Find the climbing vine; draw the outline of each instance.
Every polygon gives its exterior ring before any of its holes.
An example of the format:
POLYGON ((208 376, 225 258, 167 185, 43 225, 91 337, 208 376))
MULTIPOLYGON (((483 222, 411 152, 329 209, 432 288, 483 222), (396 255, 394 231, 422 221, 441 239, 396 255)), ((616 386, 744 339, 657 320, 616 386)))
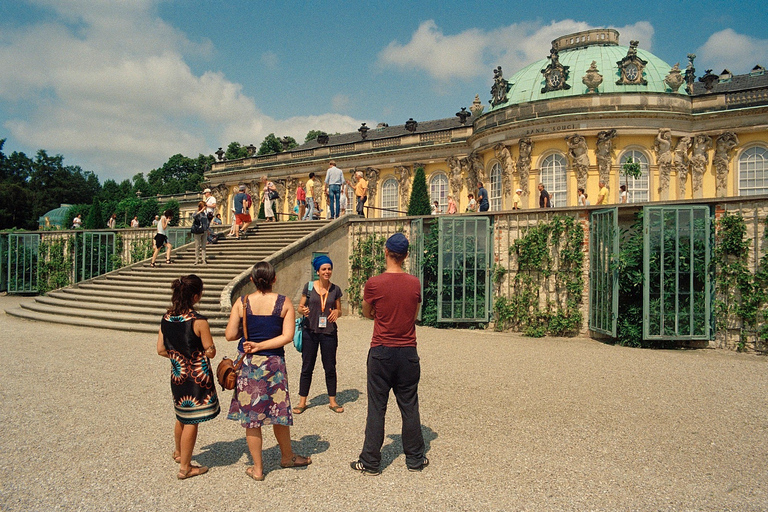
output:
POLYGON ((385 268, 384 247, 386 239, 383 235, 372 234, 355 239, 353 247, 352 254, 350 255, 349 282, 349 286, 347 292, 349 303, 354 309, 360 310, 362 303, 363 288, 366 281, 371 277, 383 272, 385 268))
MULTIPOLYGON (((584 233, 582 226, 571 217, 555 216, 550 222, 542 222, 531 228, 509 248, 514 276, 508 297, 499 296, 494 301, 495 325, 496 330, 516 329, 528 336, 539 337, 547 335, 564 336, 577 334, 582 324, 583 318, 580 308, 584 283, 582 268, 584 259, 583 245, 584 233)), ((497 266, 494 270, 494 281, 501 280, 508 270, 497 266)))
POLYGON ((54 239, 54 240, 41 242, 38 247, 38 293, 43 294, 49 291, 63 287, 68 286, 71 282, 73 267, 73 244, 68 244, 65 239, 54 239))
MULTIPOLYGON (((727 322, 732 319, 739 319, 742 323, 737 349, 743 350, 750 338, 764 344, 768 341, 768 312, 765 308, 768 304, 768 253, 764 254, 757 263, 755 272, 750 271, 748 262, 749 250, 752 240, 748 238, 746 224, 741 214, 726 214, 717 222, 717 234, 714 252, 717 277, 716 288, 717 297, 714 304, 714 309, 718 319, 727 322)), ((766 219, 766 235, 768 235, 768 219, 766 219)), ((720 330, 728 327, 720 326, 720 330)))

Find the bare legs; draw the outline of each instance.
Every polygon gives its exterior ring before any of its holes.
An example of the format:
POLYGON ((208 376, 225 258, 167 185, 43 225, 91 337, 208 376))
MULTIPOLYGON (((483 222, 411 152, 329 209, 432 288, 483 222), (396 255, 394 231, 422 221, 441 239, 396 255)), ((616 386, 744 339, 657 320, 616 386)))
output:
MULTIPOLYGON (((292 449, 290 435, 290 427, 282 425, 273 425, 273 431, 279 445, 281 453, 281 466, 285 467, 304 466, 311 463, 311 458, 294 455, 292 449)), ((252 470, 253 477, 260 477, 264 474, 263 469, 262 448, 263 444, 261 428, 246 428, 246 440, 254 464, 252 470)))
POLYGON ((177 420, 174 428, 175 448, 174 457, 178 452, 180 464, 178 478, 183 479, 202 474, 207 472, 208 468, 204 466, 192 466, 191 461, 192 455, 196 441, 198 430, 198 424, 183 424, 177 420))

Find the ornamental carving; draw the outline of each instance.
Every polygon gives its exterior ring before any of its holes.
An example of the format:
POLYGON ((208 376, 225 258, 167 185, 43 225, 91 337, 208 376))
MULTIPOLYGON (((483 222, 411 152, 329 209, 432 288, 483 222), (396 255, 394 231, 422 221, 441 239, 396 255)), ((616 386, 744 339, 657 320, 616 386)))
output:
POLYGON ((671 147, 671 130, 668 128, 661 128, 658 132, 653 148, 657 156, 657 162, 659 170, 659 187, 658 189, 660 201, 664 201, 669 199, 669 187, 670 175, 672 167, 673 157, 671 147))
POLYGON ((693 88, 695 81, 695 73, 694 60, 697 56, 694 54, 687 54, 688 62, 685 72, 684 78, 686 85, 686 90, 690 96, 693 94, 693 88))
POLYGON ((410 190, 412 174, 412 170, 410 166, 395 166, 395 175, 399 184, 400 202, 403 209, 408 209, 405 207, 409 204, 410 196, 410 190))
POLYGON ((611 130, 601 131, 597 134, 596 157, 599 175, 599 180, 605 183, 609 183, 610 174, 613 163, 614 152, 613 149, 613 140, 617 135, 617 131, 613 129, 611 130))
POLYGON ((637 52, 638 41, 632 40, 630 44, 627 54, 622 60, 616 62, 621 75, 615 85, 647 85, 647 80, 643 79, 644 69, 648 62, 638 57, 637 52))
POLYGON ((665 78, 664 82, 671 91, 673 93, 677 93, 680 87, 684 82, 685 80, 683 76, 679 67, 679 61, 673 67, 665 78))
POLYGON ((519 186, 522 190, 523 198, 527 197, 529 192, 529 176, 531 168, 531 155, 534 143, 531 139, 526 137, 519 140, 519 156, 517 161, 516 170, 517 170, 519 186))
POLYGON ((713 166, 715 171, 717 192, 717 197, 725 197, 727 193, 727 179, 729 171, 729 166, 734 150, 739 144, 739 140, 736 134, 732 132, 725 132, 717 137, 715 144, 715 150, 713 160, 713 166))
POLYGON ((586 73, 582 78, 582 82, 587 88, 587 93, 598 93, 598 87, 602 84, 603 80, 603 76, 599 72, 596 61, 593 60, 589 68, 586 73))
POLYGON ((299 180, 293 177, 288 177, 285 181, 286 195, 280 197, 285 197, 288 201, 289 206, 297 204, 297 200, 296 196, 299 180))
POLYGON ((449 182, 452 194, 455 200, 458 201, 462 190, 462 181, 463 177, 460 159, 454 156, 451 156, 446 159, 450 172, 449 182))
POLYGON ((499 66, 493 70, 494 76, 494 83, 491 89, 491 105, 494 106, 508 102, 507 94, 510 87, 508 81, 503 78, 503 74, 501 66, 499 66))
POLYGON ((470 111, 475 118, 479 117, 483 113, 484 107, 481 102, 479 95, 476 94, 476 96, 471 106, 470 107, 470 111))
POLYGON ((679 139, 675 148, 673 156, 673 167, 677 173, 678 187, 677 198, 682 200, 686 196, 689 161, 688 153, 692 143, 692 138, 688 136, 684 136, 679 139))
POLYGON ((698 134, 693 139, 693 144, 690 161, 690 170, 692 178, 692 189, 694 198, 703 198, 703 189, 702 185, 704 172, 705 173, 709 163, 708 152, 712 145, 712 140, 710 136, 702 134, 698 134))
MULTIPOLYGON (((212 194, 216 200, 217 208, 220 213, 227 213, 225 206, 228 204, 229 194, 229 188, 226 184, 222 183, 211 188, 212 194)), ((226 215, 222 215, 222 216, 226 218, 226 215)))
POLYGON ((367 167, 364 171, 365 178, 368 182, 368 201, 369 205, 374 205, 377 191, 377 185, 379 180, 380 174, 380 170, 372 167, 367 167))
POLYGON ((550 61, 546 68, 540 71, 544 75, 545 85, 541 90, 541 94, 553 91, 570 89, 570 85, 566 84, 569 77, 569 66, 562 65, 559 61, 559 52, 554 46, 550 51, 550 55, 547 57, 550 61))
POLYGON ((514 167, 515 165, 510 152, 506 145, 499 143, 494 148, 496 157, 501 162, 502 176, 502 189, 504 197, 509 197, 512 189, 512 177, 514 173, 514 167))
POLYGON ((588 153, 588 148, 586 140, 582 135, 574 134, 565 138, 568 146, 568 154, 571 166, 575 173, 577 178, 577 187, 586 189, 588 173, 590 163, 588 153))

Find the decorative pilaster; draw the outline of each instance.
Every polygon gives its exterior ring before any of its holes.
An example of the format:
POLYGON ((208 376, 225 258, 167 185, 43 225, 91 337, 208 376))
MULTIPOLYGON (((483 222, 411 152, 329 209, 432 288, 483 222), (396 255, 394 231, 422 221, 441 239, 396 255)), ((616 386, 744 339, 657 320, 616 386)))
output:
POLYGON ((671 147, 671 130, 668 128, 660 128, 654 143, 654 150, 657 156, 657 161, 659 172, 659 183, 658 192, 660 201, 664 201, 669 200, 669 187, 670 177, 673 161, 673 157, 671 147))
POLYGON ((529 192, 529 176, 531 168, 531 155, 534 144, 532 140, 526 137, 527 138, 521 138, 518 143, 519 147, 519 156, 517 162, 516 168, 520 185, 523 192, 521 197, 525 200, 527 199, 529 192))
POLYGON ((693 199, 703 198, 703 176, 709 164, 708 152, 712 145, 712 141, 711 136, 700 134, 694 137, 693 142, 692 155, 690 159, 690 168, 692 179, 692 183, 693 199))
POLYGON ((504 197, 508 197, 511 195, 512 187, 512 177, 514 173, 514 167, 515 165, 510 152, 506 145, 499 143, 494 147, 496 156, 500 161, 502 169, 502 191, 504 197))
POLYGON ((713 159, 713 163, 716 179, 716 193, 717 197, 726 197, 727 193, 727 181, 730 163, 734 150, 739 144, 739 140, 737 136, 734 132, 725 132, 717 137, 715 144, 715 151, 713 159))
POLYGON ((590 163, 588 153, 588 147, 585 138, 578 134, 574 134, 566 138, 568 149, 568 154, 572 168, 576 174, 578 187, 586 189, 589 167, 590 163))

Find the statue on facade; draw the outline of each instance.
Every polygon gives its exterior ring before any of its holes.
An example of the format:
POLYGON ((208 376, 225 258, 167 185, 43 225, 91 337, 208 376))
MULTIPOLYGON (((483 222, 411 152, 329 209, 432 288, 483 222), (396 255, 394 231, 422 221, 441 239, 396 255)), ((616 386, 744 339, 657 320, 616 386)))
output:
POLYGON ((598 93, 598 87, 602 84, 603 80, 603 76, 599 72, 596 61, 593 60, 589 68, 586 72, 585 76, 582 77, 582 82, 587 88, 587 93, 598 93))
POLYGON ((693 142, 692 154, 690 160, 690 168, 692 179, 692 189, 694 198, 703 198, 703 176, 707 169, 709 163, 708 152, 712 144, 712 140, 709 135, 699 134, 694 137, 693 142))
POLYGON ((223 218, 226 219, 228 214, 227 208, 229 196, 229 188, 225 183, 221 183, 212 188, 212 194, 216 200, 216 203, 220 213, 221 213, 223 218))
POLYGON ((410 166, 395 166, 395 173, 399 185, 400 201, 400 205, 404 210, 409 203, 410 199, 410 191, 412 174, 412 170, 410 166))
POLYGON ((695 81, 695 73, 694 60, 697 56, 694 54, 687 54, 688 64, 685 71, 684 78, 686 85, 686 90, 689 95, 693 95, 693 88, 695 81))
POLYGON ((739 145, 739 140, 737 136, 734 132, 725 132, 717 137, 715 144, 715 150, 713 160, 713 166, 715 171, 716 181, 717 197, 725 197, 727 193, 727 179, 729 171, 729 166, 735 147, 739 145))
POLYGON ((507 102, 507 93, 509 90, 509 84, 507 80, 503 78, 503 74, 501 66, 499 66, 493 70, 494 78, 494 83, 491 89, 491 97, 492 95, 491 104, 494 106, 507 102))
POLYGON ((297 200, 296 196, 299 180, 293 177, 287 177, 285 181, 286 194, 283 196, 289 205, 289 214, 292 214, 292 205, 297 205, 297 200))
POLYGON ((462 190, 462 180, 463 178, 461 164, 459 158, 451 156, 446 159, 449 169, 449 183, 451 191, 455 200, 458 201, 462 190))
POLYGON ((477 151, 472 151, 467 158, 469 164, 472 169, 472 174, 475 180, 472 187, 474 189, 478 181, 480 182, 486 183, 484 160, 481 154, 477 151))
POLYGON ((658 190, 660 200, 664 201, 669 199, 669 186, 673 157, 671 149, 671 130, 668 128, 660 128, 656 137, 653 148, 657 156, 657 162, 659 170, 659 186, 658 190))
POLYGON ((484 109, 478 94, 477 94, 470 108, 471 113, 474 118, 480 117, 484 109))
POLYGON ((519 186, 523 192, 522 193, 523 198, 527 197, 529 193, 529 176, 531 168, 531 156, 534 143, 530 138, 525 137, 520 139, 518 143, 519 149, 519 156, 517 161, 516 170, 517 170, 519 186))
POLYGON ((578 187, 586 189, 588 173, 590 163, 588 153, 588 146, 585 138, 577 133, 569 136, 565 137, 568 147, 568 155, 571 163, 571 167, 576 174, 578 187))
POLYGON ((596 156, 599 174, 599 180, 605 183, 609 183, 610 174, 613 163, 614 152, 613 149, 613 138, 617 137, 617 132, 614 128, 610 130, 601 131, 597 133, 596 156))
POLYGON ((499 143, 494 146, 495 154, 501 165, 502 173, 502 189, 504 197, 509 197, 512 190, 512 177, 514 173, 514 161, 509 150, 506 145, 502 143, 499 143))
POLYGON ((679 63, 678 61, 669 72, 665 78, 664 82, 671 91, 673 93, 677 93, 681 85, 683 84, 685 80, 683 76, 679 67, 679 63))
POLYGON ((689 159, 688 155, 692 142, 692 138, 688 136, 683 136, 678 141, 675 147, 673 157, 673 167, 677 173, 678 186, 677 199, 684 199, 687 192, 687 183, 689 164, 689 159))
POLYGON ((464 178, 464 185, 468 192, 468 193, 473 192, 477 182, 477 178, 475 174, 475 170, 471 163, 469 156, 460 159, 460 165, 462 174, 464 178))
POLYGON ((369 206, 375 205, 375 201, 377 190, 377 186, 380 175, 380 170, 372 167, 367 167, 364 171, 365 178, 368 182, 368 198, 367 202, 369 206))

